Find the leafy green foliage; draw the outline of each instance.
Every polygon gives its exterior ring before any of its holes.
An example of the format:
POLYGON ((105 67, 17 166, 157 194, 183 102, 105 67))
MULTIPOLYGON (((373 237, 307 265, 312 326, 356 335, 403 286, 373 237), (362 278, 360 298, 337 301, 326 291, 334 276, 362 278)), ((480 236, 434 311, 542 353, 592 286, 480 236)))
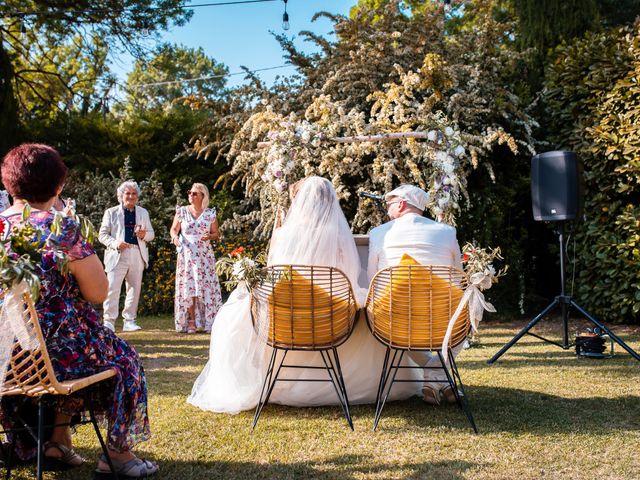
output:
POLYGON ((104 109, 113 82, 106 65, 106 50, 124 49, 136 55, 143 54, 144 39, 152 38, 172 24, 182 25, 190 18, 191 10, 180 8, 181 0, 82 0, 68 1, 46 0, 4 0, 0 5, 0 99, 5 96, 0 113, 0 125, 6 123, 16 125, 20 119, 27 119, 35 115, 47 115, 57 109, 69 111, 77 109, 83 112, 104 109), (4 107, 15 103, 17 98, 19 109, 4 107))
POLYGON ((202 47, 197 49, 164 43, 155 48, 150 58, 141 58, 136 61, 133 71, 129 75, 127 81, 128 94, 127 107, 136 110, 144 110, 168 107, 174 100, 188 96, 214 98, 222 93, 225 82, 224 76, 228 71, 227 67, 211 58, 206 56, 202 47), (196 79, 201 80, 178 83, 162 83, 176 81, 196 79))
POLYGON ((599 34, 591 34, 569 45, 560 46, 555 53, 555 60, 548 73, 546 98, 558 147, 574 149, 585 166, 585 222, 577 222, 577 282, 580 301, 598 316, 613 321, 640 321, 640 154, 640 89, 637 80, 640 69, 640 35, 635 25, 634 29, 617 29, 599 34))
MULTIPOLYGON (((0 287, 4 290, 10 289, 24 281, 28 286, 31 294, 35 302, 39 298, 40 282, 38 266, 45 251, 51 251, 53 255, 58 268, 62 275, 66 275, 68 271, 68 258, 65 252, 59 249, 56 238, 61 232, 62 215, 58 214, 54 217, 51 227, 51 232, 48 236, 41 228, 32 224, 29 220, 32 209, 27 203, 23 209, 21 221, 12 227, 10 232, 0 231, 3 238, 0 242, 0 287)), ((0 224, 3 230, 8 227, 8 222, 4 220, 0 224)))

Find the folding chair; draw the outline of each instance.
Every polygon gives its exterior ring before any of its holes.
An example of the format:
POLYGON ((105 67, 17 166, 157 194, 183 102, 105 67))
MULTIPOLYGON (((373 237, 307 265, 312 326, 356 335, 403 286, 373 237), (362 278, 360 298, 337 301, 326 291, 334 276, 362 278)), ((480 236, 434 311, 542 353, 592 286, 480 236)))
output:
MULTIPOLYGON (((115 376, 115 370, 111 369, 86 377, 61 382, 57 380, 45 343, 31 295, 27 292, 23 297, 24 307, 21 315, 25 328, 35 335, 37 346, 30 350, 24 348, 16 341, 4 383, 0 388, 0 397, 25 396, 36 400, 38 409, 37 432, 16 413, 12 414, 16 422, 23 426, 0 432, 4 434, 27 432, 37 441, 37 479, 42 480, 44 452, 44 428, 61 425, 44 425, 45 402, 55 396, 75 394, 88 387, 115 376)), ((86 407, 91 418, 83 423, 92 423, 105 456, 112 472, 114 471, 108 451, 97 423, 90 395, 85 395, 86 407)), ((6 479, 10 479, 16 439, 14 435, 7 452, 3 451, 5 459, 6 479)), ((117 478, 117 474, 113 473, 113 478, 117 478)))
POLYGON ((368 326, 375 338, 387 347, 377 394, 376 409, 373 431, 377 429, 384 406, 394 382, 414 382, 416 381, 396 378, 400 369, 411 368, 435 368, 443 370, 447 380, 430 380, 439 383, 448 383, 453 390, 457 403, 463 410, 475 433, 477 430, 451 349, 465 341, 471 329, 467 305, 462 311, 453 328, 445 359, 441 350, 449 322, 458 306, 468 283, 462 271, 446 266, 423 266, 411 259, 411 264, 403 264, 381 270, 375 275, 370 284, 365 309, 368 326), (428 352, 439 357, 441 363, 439 367, 401 366, 403 356, 410 351, 428 352))
POLYGON ((325 266, 278 265, 267 267, 267 277, 251 291, 251 310, 254 327, 258 333, 273 349, 253 423, 254 429, 265 405, 268 401, 277 381, 332 382, 349 427, 354 430, 350 413, 348 396, 341 369, 337 347, 346 341, 352 332, 356 317, 357 307, 350 280, 339 269, 325 266), (284 363, 288 352, 293 350, 315 352, 320 352, 324 366, 292 365, 284 363), (300 368, 326 370, 329 378, 305 379, 289 379, 280 377, 282 368, 300 368), (282 359, 277 363, 278 351, 283 351, 282 359))

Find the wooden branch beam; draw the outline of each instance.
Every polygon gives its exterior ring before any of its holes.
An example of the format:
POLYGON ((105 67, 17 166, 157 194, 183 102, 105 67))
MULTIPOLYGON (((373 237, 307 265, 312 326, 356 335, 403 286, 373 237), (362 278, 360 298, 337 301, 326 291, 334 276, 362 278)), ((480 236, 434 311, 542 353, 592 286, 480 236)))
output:
MULTIPOLYGON (((326 141, 331 141, 337 143, 349 143, 372 142, 409 138, 423 139, 427 137, 427 132, 394 132, 396 133, 379 134, 375 135, 342 137, 334 137, 326 139, 326 141)), ((271 145, 272 141, 265 141, 263 142, 258 142, 257 147, 260 148, 267 148, 271 145)))

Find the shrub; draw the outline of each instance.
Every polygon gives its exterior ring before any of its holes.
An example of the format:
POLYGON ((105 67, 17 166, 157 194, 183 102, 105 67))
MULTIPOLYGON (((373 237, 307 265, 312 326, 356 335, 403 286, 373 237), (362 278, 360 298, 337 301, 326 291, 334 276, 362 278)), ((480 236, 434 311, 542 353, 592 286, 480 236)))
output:
POLYGON ((576 239, 578 246, 576 271, 578 300, 594 314, 611 321, 640 322, 640 87, 638 83, 640 68, 640 35, 637 26, 633 29, 617 29, 598 34, 591 34, 569 45, 562 45, 555 51, 555 62, 550 66, 546 84, 546 98, 553 131, 557 132, 556 147, 576 150, 583 163, 585 170, 585 184, 584 221, 576 222, 576 239))

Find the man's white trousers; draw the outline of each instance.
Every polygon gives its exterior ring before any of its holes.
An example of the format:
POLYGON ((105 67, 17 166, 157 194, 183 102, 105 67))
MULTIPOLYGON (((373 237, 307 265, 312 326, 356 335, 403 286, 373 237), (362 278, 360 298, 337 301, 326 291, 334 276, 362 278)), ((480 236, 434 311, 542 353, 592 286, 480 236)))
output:
POLYGON ((103 305, 103 320, 114 324, 118 317, 119 299, 123 280, 125 281, 126 295, 122 316, 125 321, 135 321, 136 319, 144 268, 144 262, 137 246, 131 245, 130 247, 122 251, 118 262, 114 269, 107 273, 109 286, 108 295, 103 305))

